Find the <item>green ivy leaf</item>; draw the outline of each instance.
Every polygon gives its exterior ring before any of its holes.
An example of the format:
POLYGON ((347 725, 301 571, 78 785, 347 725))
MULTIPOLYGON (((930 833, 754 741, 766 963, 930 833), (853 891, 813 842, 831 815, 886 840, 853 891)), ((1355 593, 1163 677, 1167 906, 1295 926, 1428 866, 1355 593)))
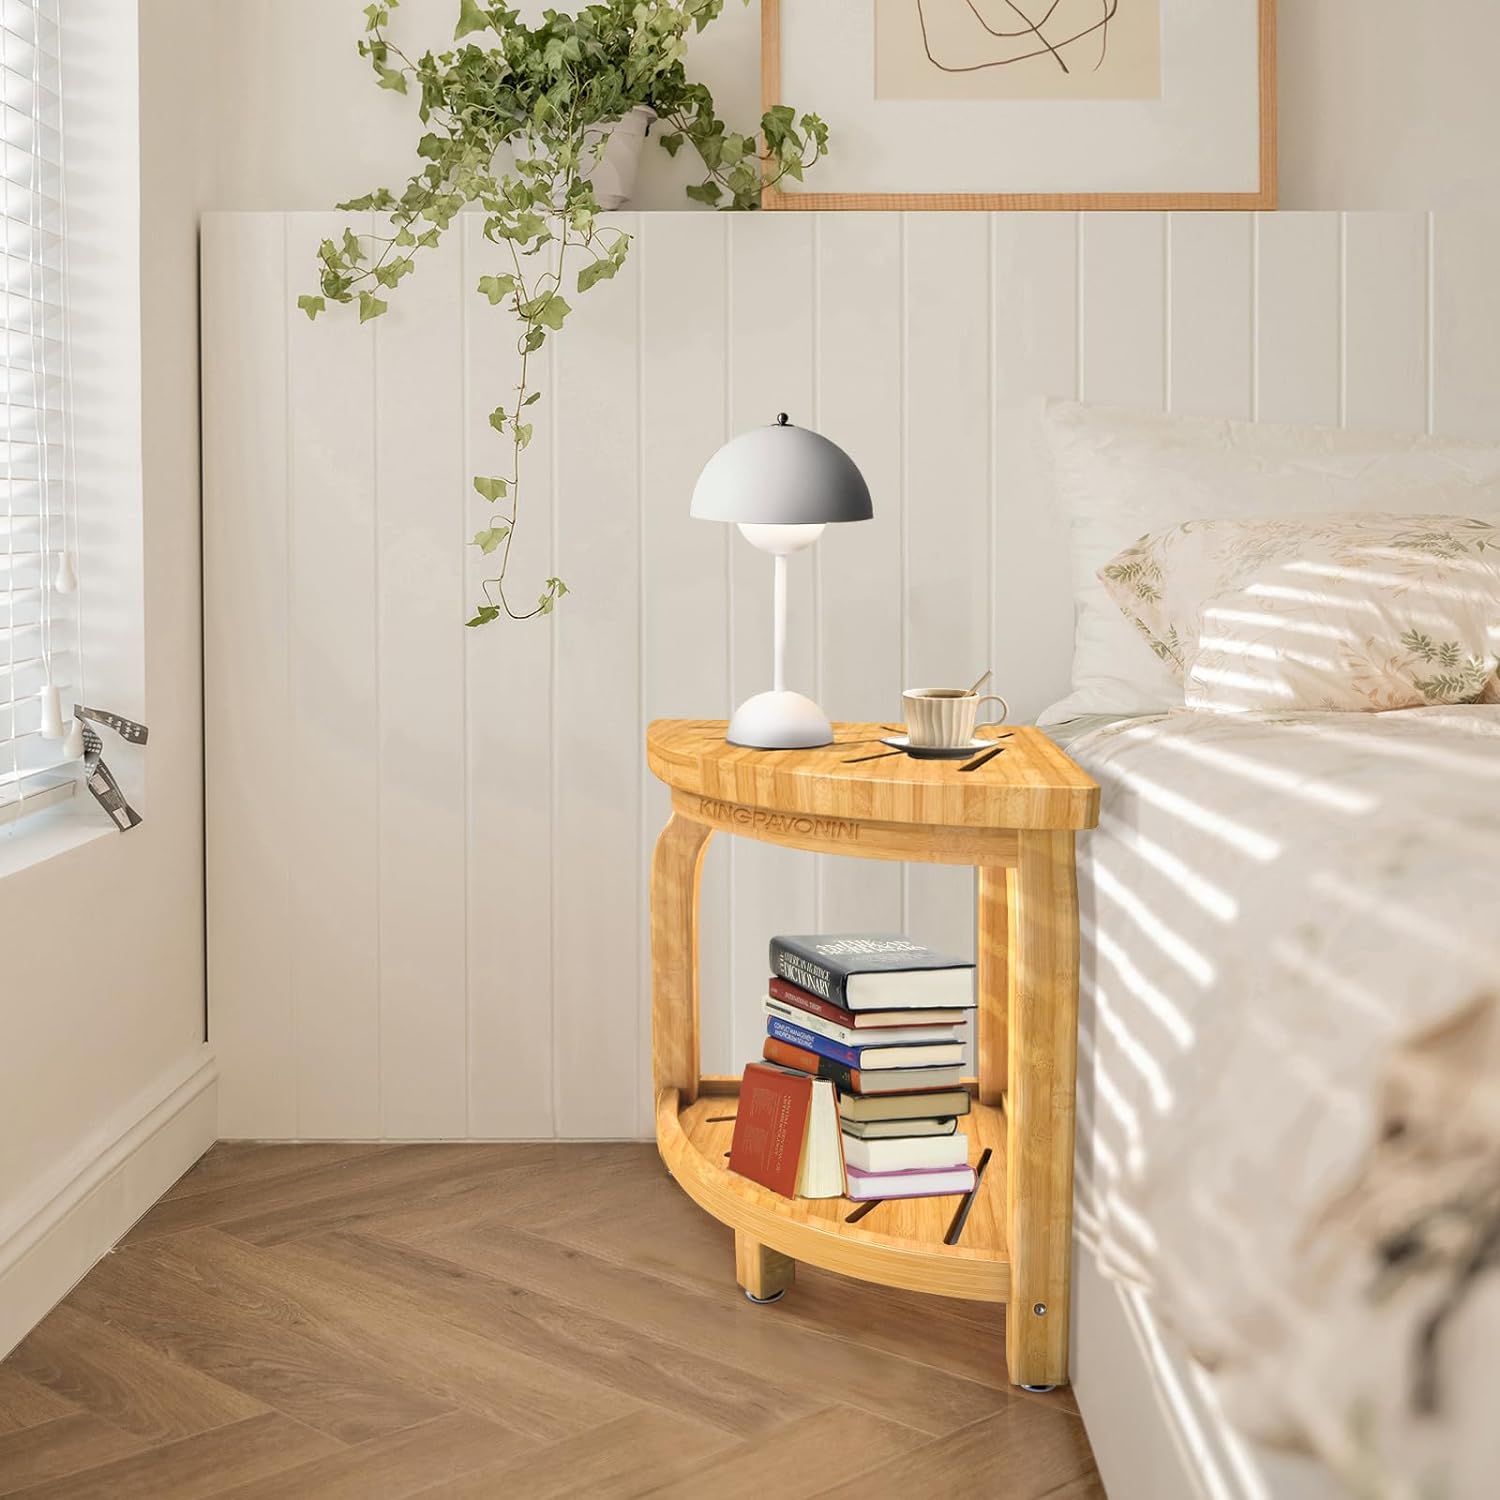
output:
POLYGON ((476 476, 473 480, 473 487, 482 498, 492 503, 504 497, 508 491, 507 481, 501 478, 476 476))
POLYGON ((619 268, 615 261, 605 256, 580 270, 577 279, 577 291, 583 294, 599 281, 613 278, 619 268))
POLYGON ((688 186, 685 190, 688 197, 694 201, 700 202, 710 206, 716 206, 722 195, 719 185, 711 179, 700 184, 688 186))
POLYGON ((306 313, 310 321, 315 319, 318 314, 326 309, 325 297, 313 295, 304 294, 297 297, 297 306, 306 313))
POLYGON ((529 445, 533 434, 533 425, 516 422, 513 425, 513 431, 516 443, 519 448, 523 449, 529 445))
POLYGON ((567 301, 558 294, 554 293, 547 297, 544 304, 535 314, 535 321, 544 327, 556 331, 560 330, 571 308, 567 301))
POLYGON ((362 324, 385 313, 388 309, 388 304, 367 290, 361 290, 359 297, 359 322, 362 324))
POLYGON ((459 40, 471 33, 487 29, 490 23, 488 16, 480 7, 476 0, 460 0, 460 13, 453 35, 454 40, 459 40))
POLYGON ((503 407, 496 407, 489 415, 489 424, 497 431, 503 431, 507 415, 503 407))
POLYGON ((501 612, 498 606, 483 605, 479 607, 474 617, 465 622, 467 627, 471 628, 488 624, 497 619, 501 612))
POLYGON ((376 64, 376 70, 379 80, 379 87, 403 94, 407 94, 407 78, 401 70, 380 64, 376 64))
POLYGON ((474 534, 473 543, 486 555, 490 554, 503 543, 510 532, 510 526, 501 524, 484 529, 474 534))
POLYGON ((487 298, 492 305, 496 305, 504 298, 514 292, 517 284, 515 276, 508 274, 488 275, 479 278, 478 291, 487 298))
POLYGON ((523 408, 531 405, 541 399, 541 391, 535 391, 528 395, 521 404, 523 408))

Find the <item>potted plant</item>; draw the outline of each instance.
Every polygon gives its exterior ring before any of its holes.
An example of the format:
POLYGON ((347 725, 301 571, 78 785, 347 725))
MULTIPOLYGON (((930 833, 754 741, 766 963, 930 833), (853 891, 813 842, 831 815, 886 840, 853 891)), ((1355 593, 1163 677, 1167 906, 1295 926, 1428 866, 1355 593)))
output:
POLYGON ((567 590, 561 579, 548 577, 534 606, 518 608, 507 593, 507 568, 519 511, 522 457, 533 433, 529 409, 541 396, 528 385, 528 359, 562 328, 573 308, 567 298, 617 274, 629 251, 630 235, 600 219, 600 190, 621 191, 595 174, 612 167, 611 144, 627 130, 643 135, 648 110, 661 127, 654 138, 672 156, 688 145, 702 161, 705 177, 685 191, 695 202, 731 209, 757 209, 761 186, 801 174, 827 150, 827 130, 820 118, 779 105, 762 116, 759 138, 730 131, 717 114, 711 92, 684 72, 687 37, 720 15, 725 0, 598 0, 569 15, 549 10, 533 28, 510 6, 461 0, 452 49, 411 59, 387 37, 387 27, 399 0, 369 4, 359 52, 369 59, 380 87, 413 96, 424 131, 416 148, 422 164, 399 193, 383 188, 338 206, 389 215, 390 234, 362 237, 351 230, 320 245, 319 292, 299 297, 298 306, 314 319, 330 302, 357 303, 362 323, 386 311, 385 298, 467 206, 483 210, 485 238, 497 248, 497 267, 478 281, 479 294, 510 309, 518 323, 519 380, 512 396, 490 414, 490 424, 510 442, 509 473, 473 477, 474 490, 494 509, 472 543, 496 562, 470 626, 548 614, 567 590))

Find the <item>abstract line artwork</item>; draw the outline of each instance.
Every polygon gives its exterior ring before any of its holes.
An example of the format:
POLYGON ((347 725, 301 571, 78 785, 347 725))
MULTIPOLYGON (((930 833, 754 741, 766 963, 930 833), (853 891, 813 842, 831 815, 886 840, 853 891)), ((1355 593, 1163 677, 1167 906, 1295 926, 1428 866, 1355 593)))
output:
POLYGON ((882 99, 1150 99, 1162 93, 1159 0, 875 0, 876 97, 882 99))

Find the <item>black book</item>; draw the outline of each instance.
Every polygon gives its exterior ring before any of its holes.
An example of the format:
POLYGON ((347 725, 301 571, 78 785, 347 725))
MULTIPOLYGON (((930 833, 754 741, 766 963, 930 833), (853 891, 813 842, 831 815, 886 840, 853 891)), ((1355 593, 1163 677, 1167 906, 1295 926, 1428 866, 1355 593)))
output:
POLYGON ((852 1011, 888 1009, 974 1008, 976 1001, 974 964, 936 951, 898 934, 856 934, 846 935, 781 936, 771 939, 770 960, 773 973, 821 998, 852 1011))

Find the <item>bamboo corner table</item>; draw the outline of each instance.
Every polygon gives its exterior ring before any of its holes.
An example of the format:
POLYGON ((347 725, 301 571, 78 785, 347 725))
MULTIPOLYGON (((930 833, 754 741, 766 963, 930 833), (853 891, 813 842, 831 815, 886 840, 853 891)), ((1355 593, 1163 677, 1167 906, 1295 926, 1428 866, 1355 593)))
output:
POLYGON ((806 750, 759 751, 726 743, 725 721, 657 720, 648 727, 650 770, 672 789, 672 813, 656 844, 652 875, 653 1071, 658 1149, 668 1169, 692 1199, 735 1232, 737 1280, 754 1299, 768 1299, 790 1286, 798 1260, 874 1283, 1008 1305, 1006 1347, 1010 1379, 1021 1386, 1050 1386, 1067 1380, 1079 939, 1074 851, 1075 832, 1097 824, 1099 787, 1036 728, 1005 726, 990 731, 1005 750, 982 764, 883 755, 882 725, 837 724, 832 745, 806 750), (993 1152, 958 1244, 944 1244, 958 1198, 891 1200, 853 1221, 848 1200, 787 1199, 727 1170, 737 1078, 699 1075, 698 878, 707 842, 716 830, 807 851, 978 867, 977 1077, 967 1084, 976 1097, 965 1125, 974 1161, 986 1147, 993 1152))

